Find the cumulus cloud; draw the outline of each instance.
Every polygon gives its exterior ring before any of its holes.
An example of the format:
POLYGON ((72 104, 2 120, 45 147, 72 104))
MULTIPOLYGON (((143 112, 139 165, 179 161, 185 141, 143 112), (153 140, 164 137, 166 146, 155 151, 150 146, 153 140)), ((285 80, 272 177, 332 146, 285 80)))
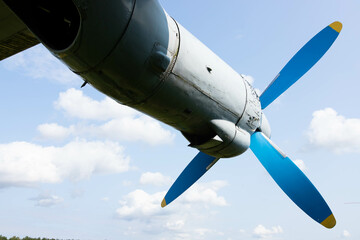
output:
POLYGON ((48 123, 40 125, 38 129, 41 138, 49 140, 63 140, 70 136, 100 138, 115 141, 141 141, 152 145, 169 144, 174 138, 174 134, 162 127, 159 122, 132 109, 117 103, 113 100, 107 97, 100 101, 94 100, 89 97, 84 95, 81 90, 70 89, 60 94, 58 99, 55 103, 55 107, 61 110, 67 115, 74 118, 96 121, 96 123, 83 123, 67 127, 61 126, 56 123, 48 123))
POLYGON ((41 137, 45 139, 49 139, 57 141, 61 141, 65 139, 71 135, 74 131, 74 126, 72 126, 68 128, 61 126, 56 123, 50 123, 45 124, 42 124, 37 127, 38 132, 40 133, 41 137))
MULTIPOLYGON (((119 202, 120 206, 116 211, 116 216, 121 220, 127 221, 127 224, 134 229, 138 229, 138 232, 130 231, 128 233, 134 235, 140 235, 142 233, 156 235, 155 239, 173 239, 177 240, 184 239, 206 239, 210 237, 219 236, 224 239, 224 233, 213 228, 204 227, 204 222, 210 216, 214 217, 218 207, 224 207, 226 203, 225 199, 218 195, 218 191, 228 184, 223 181, 214 181, 206 183, 196 184, 170 205, 161 209, 161 202, 166 192, 160 192, 150 193, 141 189, 136 190, 125 195, 119 202), (205 195, 203 198, 198 195, 205 195)), ((141 176, 150 176, 151 182, 155 175, 163 178, 164 174, 144 174, 141 176)))
POLYGON ((66 91, 59 94, 58 100, 54 103, 55 107, 63 111, 68 115, 75 118, 91 120, 99 120, 103 121, 113 119, 115 118, 132 117, 138 114, 136 111, 126 106, 122 105, 107 97, 100 101, 95 100, 89 97, 84 95, 82 91, 71 88, 66 91))
POLYGON ((328 149, 336 153, 355 152, 360 153, 360 119, 352 118, 347 118, 338 114, 333 108, 327 108, 322 110, 316 111, 313 113, 313 117, 307 134, 310 142, 313 146, 328 149))
POLYGON ((141 219, 149 218, 165 214, 165 211, 162 211, 160 204, 166 192, 158 192, 153 194, 149 194, 142 190, 138 189, 128 194, 119 202, 121 207, 116 210, 117 215, 121 218, 126 220, 141 219))
POLYGON ((154 173, 150 172, 146 172, 141 175, 140 180, 139 182, 144 185, 149 185, 160 186, 169 185, 171 182, 171 178, 166 176, 165 176, 159 172, 154 173))
POLYGON ((185 192, 183 198, 179 199, 181 201, 185 203, 200 203, 203 205, 225 206, 227 206, 227 203, 224 197, 218 195, 217 191, 226 186, 228 182, 224 181, 222 181, 218 180, 220 181, 215 181, 207 183, 197 183, 195 184, 185 192))
POLYGON ((174 135, 169 131, 164 129, 157 121, 146 116, 141 116, 137 118, 129 118, 115 119, 108 122, 98 127, 89 128, 92 130, 92 133, 98 136, 113 140, 140 141, 146 142, 151 145, 158 145, 171 143, 174 139, 174 135))
POLYGON ((22 52, 15 55, 11 57, 4 62, 4 66, 9 70, 16 71, 21 70, 21 72, 25 72, 25 75, 35 79, 49 79, 52 81, 67 85, 79 85, 82 81, 77 75, 72 72, 63 64, 50 53, 46 48, 41 45, 38 45, 34 47, 22 52))
POLYGON ((34 205, 41 207, 50 207, 61 203, 65 200, 64 199, 60 197, 55 195, 45 194, 40 194, 38 197, 30 199, 31 200, 35 201, 37 203, 34 205))
POLYGON ((38 131, 40 135, 40 139, 46 140, 59 141, 67 139, 69 137, 77 137, 101 139, 115 141, 144 142, 153 146, 157 145, 168 144, 172 142, 175 136, 169 131, 162 128, 160 124, 154 120, 146 116, 142 116, 137 118, 129 118, 115 119, 99 125, 91 124, 84 124, 72 125, 68 127, 61 126, 56 123, 47 123, 38 126, 38 131))
POLYGON ((104 142, 96 141, 90 142, 83 140, 75 140, 61 147, 55 147, 51 146, 47 147, 25 142, 15 142, 7 144, 0 144, 0 187, 17 186, 29 186, 39 183, 57 183, 67 179, 74 181, 89 178, 92 174, 111 173, 117 173, 124 172, 129 170, 129 158, 123 153, 123 148, 116 143, 112 142, 104 142))
MULTIPOLYGON (((129 234, 137 235, 143 233, 157 235, 157 239, 205 239, 210 236, 218 235, 223 237, 224 233, 213 229, 204 228, 201 223, 210 216, 216 214, 216 208, 226 206, 226 201, 223 197, 219 196, 217 191, 227 184, 223 181, 212 181, 214 182, 196 184, 170 205, 165 208, 161 208, 161 202, 167 192, 160 192, 150 193, 142 189, 138 189, 127 194, 119 202, 119 207, 116 211, 116 216, 121 220, 127 221, 130 226, 136 226, 136 229, 141 229, 140 232, 129 231, 129 234)), ((156 176, 156 175, 150 174, 147 176, 156 176)))
POLYGON ((256 238, 265 239, 273 237, 275 235, 277 235, 283 233, 283 230, 281 226, 276 226, 269 228, 267 228, 260 224, 256 227, 254 228, 253 233, 256 238))
MULTIPOLYGON (((124 196, 120 202, 120 208, 118 208, 116 212, 119 218, 127 220, 134 220, 138 219, 147 220, 166 214, 172 213, 161 208, 160 204, 167 192, 159 192, 152 194, 147 193, 144 190, 138 189, 124 196)), ((182 197, 176 200, 176 207, 180 210, 188 209, 197 204, 199 204, 196 208, 199 209, 199 205, 202 207, 210 206, 217 206, 222 207, 228 205, 224 197, 218 195, 217 191, 228 184, 224 181, 212 181, 214 182, 195 184, 184 193, 182 197)))

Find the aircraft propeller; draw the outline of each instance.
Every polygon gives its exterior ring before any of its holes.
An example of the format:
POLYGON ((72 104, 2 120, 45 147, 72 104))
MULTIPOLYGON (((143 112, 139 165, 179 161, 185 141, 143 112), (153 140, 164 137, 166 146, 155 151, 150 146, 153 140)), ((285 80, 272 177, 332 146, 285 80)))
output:
MULTIPOLYGON (((322 196, 310 181, 298 167, 267 137, 260 131, 255 131, 251 137, 251 141, 250 148, 271 176, 279 186, 297 206, 317 222, 328 228, 333 228, 336 223, 334 216, 322 196)), ((263 110, 299 79, 326 53, 338 36, 342 28, 341 22, 334 22, 322 30, 300 49, 294 56, 285 66, 265 90, 260 97, 261 106, 263 110)), ((173 201, 191 186, 215 164, 220 159, 200 152, 187 166, 176 180, 169 190, 160 206, 164 207, 173 201)))

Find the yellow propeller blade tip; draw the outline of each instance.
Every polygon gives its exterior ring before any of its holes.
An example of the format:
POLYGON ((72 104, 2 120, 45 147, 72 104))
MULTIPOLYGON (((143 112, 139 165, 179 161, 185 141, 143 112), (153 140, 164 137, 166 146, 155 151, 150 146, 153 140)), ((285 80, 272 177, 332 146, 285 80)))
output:
POLYGON ((334 216, 332 213, 329 217, 324 220, 321 224, 322 225, 327 228, 331 229, 332 228, 336 225, 336 221, 334 216))
POLYGON ((162 200, 161 206, 163 209, 166 205, 167 206, 165 198, 162 200))
POLYGON ((329 26, 339 33, 340 33, 340 32, 342 29, 342 23, 338 21, 336 21, 331 24, 329 26))

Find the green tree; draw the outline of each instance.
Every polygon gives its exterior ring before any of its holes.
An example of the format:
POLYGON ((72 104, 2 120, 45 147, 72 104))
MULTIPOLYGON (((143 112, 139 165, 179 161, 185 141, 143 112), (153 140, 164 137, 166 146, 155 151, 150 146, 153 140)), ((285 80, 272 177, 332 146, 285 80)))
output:
POLYGON ((27 236, 22 239, 23 240, 32 240, 34 239, 27 236))
POLYGON ((22 240, 18 237, 14 236, 9 239, 10 240, 22 240))

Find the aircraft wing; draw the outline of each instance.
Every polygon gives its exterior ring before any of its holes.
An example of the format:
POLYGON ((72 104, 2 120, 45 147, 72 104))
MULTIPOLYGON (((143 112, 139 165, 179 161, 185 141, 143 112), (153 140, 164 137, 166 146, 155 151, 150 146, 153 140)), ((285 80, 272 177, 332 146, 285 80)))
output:
POLYGON ((17 18, 15 14, 8 8, 2 0, 0 0, 0 61, 22 51, 31 47, 39 43, 38 39, 33 35, 21 20, 17 18))

